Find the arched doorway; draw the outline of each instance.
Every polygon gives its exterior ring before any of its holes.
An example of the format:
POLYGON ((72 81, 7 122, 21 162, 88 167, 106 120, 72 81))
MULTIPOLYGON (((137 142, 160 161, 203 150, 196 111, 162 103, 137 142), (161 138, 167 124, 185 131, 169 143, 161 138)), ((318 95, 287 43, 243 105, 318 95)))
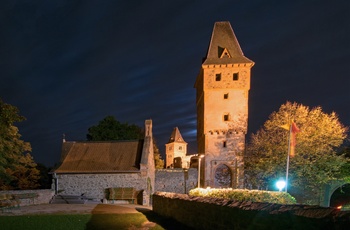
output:
POLYGON ((343 184, 343 185, 337 188, 332 194, 330 198, 330 207, 334 207, 343 206, 347 204, 350 205, 350 184, 343 184))
POLYGON ((214 186, 217 187, 225 188, 232 187, 232 174, 231 170, 228 166, 224 164, 220 164, 220 165, 216 167, 214 177, 214 186))

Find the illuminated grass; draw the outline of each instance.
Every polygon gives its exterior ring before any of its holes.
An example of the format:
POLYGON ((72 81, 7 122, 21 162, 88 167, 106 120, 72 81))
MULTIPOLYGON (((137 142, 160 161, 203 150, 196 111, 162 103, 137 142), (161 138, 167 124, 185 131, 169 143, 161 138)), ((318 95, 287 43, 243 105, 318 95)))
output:
MULTIPOLYGON (((12 230, 18 230, 22 229, 31 230, 63 230, 72 229, 76 230, 83 229, 89 230, 94 229, 104 230, 111 229, 134 229, 141 228, 143 223, 149 223, 148 219, 141 213, 137 213, 135 214, 98 214, 94 215, 90 214, 78 214, 56 215, 37 215, 15 216, 0 216, 0 223, 1 229, 12 230)), ((155 230, 164 228, 156 224, 151 224, 150 228, 155 230)))

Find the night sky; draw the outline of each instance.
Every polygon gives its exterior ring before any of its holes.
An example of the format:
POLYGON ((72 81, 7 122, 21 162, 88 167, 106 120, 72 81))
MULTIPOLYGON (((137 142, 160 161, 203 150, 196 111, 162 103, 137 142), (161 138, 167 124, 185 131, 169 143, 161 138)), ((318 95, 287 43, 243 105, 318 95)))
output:
POLYGON ((229 21, 246 56, 255 62, 252 72, 251 87, 249 99, 249 134, 257 131, 274 111, 287 101, 297 102, 310 107, 321 106, 326 113, 335 111, 344 125, 350 126, 350 0, 327 1, 323 0, 281 1, 262 0, 244 1, 192 1, 188 0, 170 1, 62 1, 0 1, 0 96, 4 102, 17 106, 21 114, 27 118, 25 122, 17 123, 22 139, 31 143, 35 162, 51 166, 59 161, 63 133, 68 141, 86 140, 87 129, 110 114, 118 120, 143 127, 145 119, 153 119, 153 134, 162 153, 174 127, 178 126, 183 137, 188 143, 188 153, 196 153, 196 115, 194 83, 201 66, 202 59, 206 54, 215 21, 229 21))

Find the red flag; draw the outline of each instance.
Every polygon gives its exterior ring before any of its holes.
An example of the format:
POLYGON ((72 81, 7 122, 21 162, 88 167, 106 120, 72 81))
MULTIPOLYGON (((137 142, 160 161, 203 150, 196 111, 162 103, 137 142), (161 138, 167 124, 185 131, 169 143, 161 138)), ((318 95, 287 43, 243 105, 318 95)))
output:
POLYGON ((295 152, 296 138, 296 133, 300 132, 299 128, 298 128, 294 122, 292 122, 290 130, 290 157, 294 157, 295 156, 295 152))

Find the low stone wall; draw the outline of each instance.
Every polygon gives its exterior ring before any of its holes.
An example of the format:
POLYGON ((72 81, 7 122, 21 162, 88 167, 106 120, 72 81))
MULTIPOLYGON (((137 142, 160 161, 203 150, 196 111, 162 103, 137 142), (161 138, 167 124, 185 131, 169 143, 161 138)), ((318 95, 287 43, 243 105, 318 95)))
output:
POLYGON ((0 194, 19 194, 34 193, 38 195, 38 197, 34 198, 22 199, 19 201, 21 201, 20 205, 22 206, 26 206, 36 204, 48 204, 54 195, 55 193, 55 191, 50 189, 43 189, 41 190, 2 190, 1 189, 0 194))
POLYGON ((345 212, 332 208, 325 208, 317 206, 297 205, 285 205, 265 203, 240 202, 224 199, 197 197, 193 197, 183 194, 179 194, 160 192, 156 192, 153 196, 153 211, 160 215, 172 218, 190 227, 197 229, 348 229, 350 222, 350 211, 345 212))
POLYGON ((196 188, 197 184, 198 175, 197 173, 197 169, 193 168, 191 168, 187 170, 181 169, 158 169, 156 170, 155 181, 155 191, 168 192, 178 193, 183 194, 187 194, 189 190, 196 188))

